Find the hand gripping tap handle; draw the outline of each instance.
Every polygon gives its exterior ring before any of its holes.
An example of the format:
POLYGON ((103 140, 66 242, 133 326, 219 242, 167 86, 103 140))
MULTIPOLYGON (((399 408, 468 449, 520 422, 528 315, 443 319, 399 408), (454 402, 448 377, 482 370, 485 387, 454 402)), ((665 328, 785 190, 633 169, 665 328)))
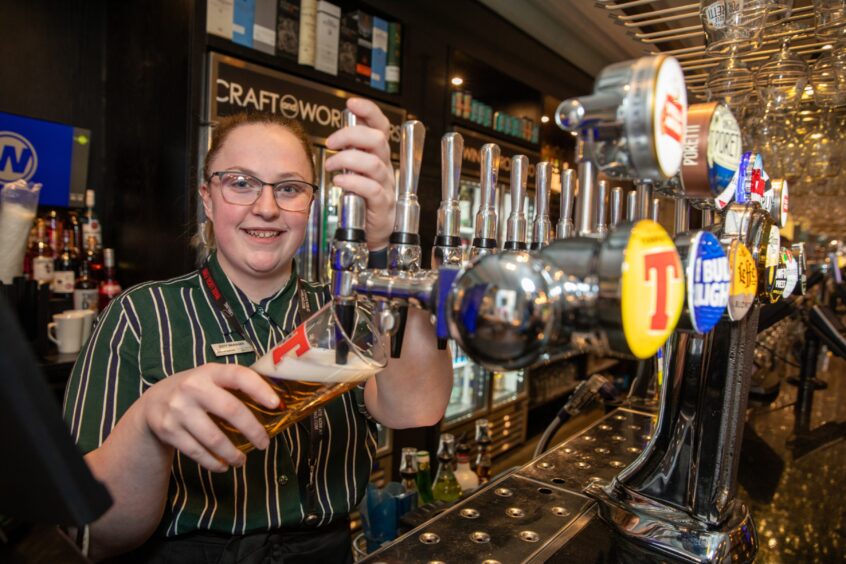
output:
POLYGON ((481 150, 480 191, 480 204, 475 220, 475 233, 471 250, 471 258, 475 258, 496 252, 497 238, 496 187, 500 156, 500 149, 498 145, 490 143, 484 145, 481 150))
POLYGON ((549 215, 550 193, 550 182, 551 164, 548 162, 541 162, 536 165, 535 217, 532 227, 532 242, 530 247, 533 251, 544 247, 549 243, 551 226, 549 215))
POLYGON ((574 225, 572 217, 574 199, 575 183, 575 171, 572 169, 563 169, 561 172, 561 188, 560 211, 560 216, 556 231, 556 239, 562 239, 574 236, 574 225))
MULTIPOLYGON (((332 276, 332 290, 336 314, 340 323, 337 331, 345 330, 349 335, 354 323, 355 311, 355 300, 353 289, 358 273, 366 268, 368 257, 365 232, 366 206, 364 197, 345 191, 341 197, 340 214, 331 252, 332 276)), ((339 333, 336 343, 336 363, 346 365, 349 349, 346 340, 339 333)), ((355 127, 357 120, 357 116, 347 109, 343 111, 343 127, 355 127)))
POLYGON ((460 265, 463 260, 463 253, 460 235, 460 218, 459 196, 461 165, 464 144, 462 135, 453 131, 444 135, 441 141, 442 198, 438 211, 436 236, 432 251, 432 267, 437 268, 444 264, 451 265, 460 265))
POLYGON ((527 250, 527 220, 525 210, 525 201, 528 173, 528 158, 524 155, 515 155, 512 160, 510 189, 511 193, 511 210, 507 223, 507 234, 503 249, 510 250, 527 250))
MULTIPOLYGON (((400 184, 397 198, 395 227, 390 239, 389 252, 389 267, 392 274, 397 272, 414 273, 420 269, 421 250, 419 232, 420 207, 417 197, 417 192, 425 134, 425 127, 420 121, 410 120, 403 123, 401 130, 400 175, 400 184)), ((397 329, 391 340, 391 356, 398 359, 401 355, 408 310, 404 304, 399 311, 397 329)))

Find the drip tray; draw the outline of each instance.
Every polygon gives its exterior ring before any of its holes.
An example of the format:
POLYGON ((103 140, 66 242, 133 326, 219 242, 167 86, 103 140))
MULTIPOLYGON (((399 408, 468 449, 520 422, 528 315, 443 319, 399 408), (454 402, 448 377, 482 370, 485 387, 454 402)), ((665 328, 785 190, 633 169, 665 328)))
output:
POLYGON ((623 469, 630 465, 641 453, 650 439, 654 428, 654 416, 622 408, 614 411, 516 471, 517 475, 555 486, 581 492, 592 483, 607 484, 623 469))
POLYGON ((563 532, 594 503, 588 498, 555 485, 551 486, 511 474, 457 504, 436 518, 411 531, 368 557, 364 562, 392 564, 415 562, 429 563, 438 562, 484 562, 489 564, 526 561, 540 551, 563 532))

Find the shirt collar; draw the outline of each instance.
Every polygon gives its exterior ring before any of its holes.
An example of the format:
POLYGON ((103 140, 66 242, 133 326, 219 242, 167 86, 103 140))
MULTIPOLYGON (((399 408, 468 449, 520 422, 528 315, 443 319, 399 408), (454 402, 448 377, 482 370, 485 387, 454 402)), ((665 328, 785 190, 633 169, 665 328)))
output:
MULTIPOLYGON (((223 270, 219 262, 216 251, 210 253, 208 265, 221 293, 230 306, 237 320, 243 325, 261 311, 265 312, 274 323, 282 329, 285 325, 285 315, 288 308, 286 306, 294 296, 297 288, 296 276, 292 275, 284 285, 273 294, 263 299, 258 303, 254 302, 239 288, 232 282, 223 270)), ((292 261, 292 273, 296 273, 296 264, 292 261)), ((230 333, 235 331, 234 327, 230 327, 230 333)))

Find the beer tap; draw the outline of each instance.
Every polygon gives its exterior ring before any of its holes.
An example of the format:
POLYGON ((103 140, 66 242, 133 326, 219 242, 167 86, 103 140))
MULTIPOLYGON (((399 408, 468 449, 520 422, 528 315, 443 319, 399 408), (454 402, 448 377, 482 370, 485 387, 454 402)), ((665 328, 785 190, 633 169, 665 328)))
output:
POLYGON ((575 230, 572 216, 575 187, 575 172, 571 169, 563 169, 561 172, 561 184, 562 186, 560 200, 560 216, 556 231, 556 239, 562 239, 572 237, 575 230))
POLYGON ((637 194, 635 190, 632 190, 627 193, 626 202, 626 222, 632 222, 636 221, 637 215, 637 194))
POLYGON ((597 210, 597 224, 594 233, 603 237, 608 231, 608 227, 606 221, 606 201, 608 190, 608 182, 605 180, 600 180, 598 184, 597 197, 598 198, 596 210, 597 210))
MULTIPOLYGON (((338 224, 334 237, 331 253, 332 281, 332 292, 335 310, 341 326, 338 330, 343 330, 350 334, 354 323, 356 297, 353 288, 358 274, 366 268, 369 254, 365 235, 366 203, 363 197, 345 190, 341 197, 338 224)), ((349 351, 346 339, 337 338, 336 364, 346 364, 349 351)), ((342 116, 343 127, 355 127, 357 120, 356 115, 349 110, 344 109, 342 116)))
POLYGON ((550 182, 551 164, 548 162, 541 162, 536 165, 535 217, 532 226, 532 242, 529 247, 533 250, 537 250, 542 248, 549 244, 551 227, 552 228, 549 216, 550 190, 550 182))
POLYGON ((594 228, 595 200, 594 186, 597 173, 595 164, 592 159, 594 150, 594 144, 591 136, 587 135, 580 138, 577 144, 576 157, 578 173, 578 198, 575 225, 577 234, 581 236, 592 234, 594 228))
MULTIPOLYGON (((410 120, 403 123, 401 130, 400 181, 396 206, 396 216, 394 230, 390 238, 388 253, 388 267, 393 274, 412 274, 420 269, 421 252, 419 232, 420 208, 417 197, 417 192, 425 132, 425 128, 421 122, 416 120, 410 120)), ((399 310, 398 323, 391 342, 391 357, 400 358, 407 317, 407 306, 401 305, 399 310)))
POLYGON ((615 228, 622 222, 623 206, 623 189, 620 187, 614 187, 611 192, 609 208, 610 210, 610 228, 615 228))
POLYGON ((496 186, 500 155, 500 148, 495 144, 489 143, 482 147, 480 153, 480 204, 475 220, 475 233, 470 252, 470 259, 473 260, 488 254, 497 253, 497 222, 496 199, 496 186))
POLYGON ((660 214, 660 205, 661 203, 660 198, 652 198, 651 203, 649 217, 652 221, 659 222, 660 214))
POLYGON ((444 264, 458 266, 463 263, 463 249, 460 236, 460 226, 461 216, 459 204, 459 194, 461 167, 461 161, 464 143, 462 135, 453 131, 444 135, 441 140, 441 160, 442 200, 438 210, 437 231, 432 252, 432 267, 437 268, 444 264))
POLYGON ((674 200, 674 232, 676 234, 688 231, 689 227, 689 207, 686 198, 678 198, 674 200))
POLYGON ((528 158, 524 155, 516 155, 512 158, 511 167, 510 191, 511 199, 511 209, 506 226, 506 238, 503 249, 521 251, 527 249, 527 219, 525 211, 525 200, 528 175, 528 158))
MULTIPOLYGON (((441 140, 442 200, 438 211, 437 232, 432 251, 432 268, 437 269, 443 266, 461 266, 464 261, 464 253, 460 235, 460 226, 461 216, 459 204, 459 195, 461 164, 464 143, 462 135, 453 131, 444 135, 441 140)), ((443 337, 438 337, 438 348, 443 351, 447 345, 447 339, 443 337)))

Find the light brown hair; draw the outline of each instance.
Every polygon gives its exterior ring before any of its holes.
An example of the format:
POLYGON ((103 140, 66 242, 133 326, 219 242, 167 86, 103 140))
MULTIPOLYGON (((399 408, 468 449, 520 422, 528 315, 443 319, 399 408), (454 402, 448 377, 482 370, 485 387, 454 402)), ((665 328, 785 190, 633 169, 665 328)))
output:
MULTIPOLYGON (((313 152, 311 142, 303 126, 299 121, 286 118, 277 114, 261 113, 239 113, 229 116, 223 117, 213 126, 210 146, 204 161, 202 182, 209 182, 210 171, 210 163, 218 153, 231 132, 240 126, 255 124, 277 125, 289 131, 296 137, 304 151, 309 163, 313 181, 315 176, 313 152)), ((212 222, 207 217, 205 222, 199 224, 197 233, 192 239, 192 244, 197 247, 201 257, 205 257, 216 246, 212 222)))

